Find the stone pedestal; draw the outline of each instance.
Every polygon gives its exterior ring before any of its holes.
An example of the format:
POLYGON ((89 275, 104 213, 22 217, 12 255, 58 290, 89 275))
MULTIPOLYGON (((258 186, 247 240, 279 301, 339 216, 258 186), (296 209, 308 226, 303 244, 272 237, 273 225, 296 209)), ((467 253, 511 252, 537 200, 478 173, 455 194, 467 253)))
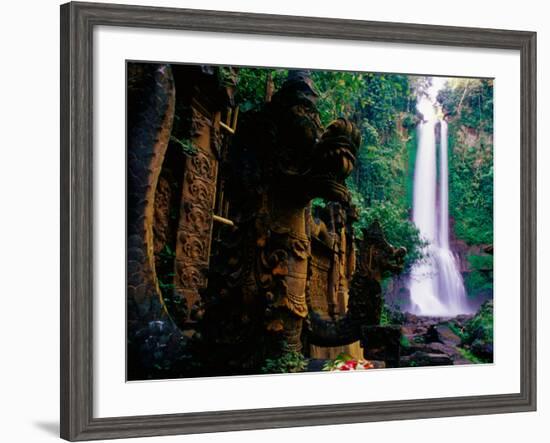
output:
POLYGON ((400 353, 401 327, 397 325, 389 325, 385 326, 375 325, 370 326, 363 326, 361 330, 361 345, 363 348, 364 358, 368 360, 379 360, 384 361, 387 367, 399 367, 400 353))

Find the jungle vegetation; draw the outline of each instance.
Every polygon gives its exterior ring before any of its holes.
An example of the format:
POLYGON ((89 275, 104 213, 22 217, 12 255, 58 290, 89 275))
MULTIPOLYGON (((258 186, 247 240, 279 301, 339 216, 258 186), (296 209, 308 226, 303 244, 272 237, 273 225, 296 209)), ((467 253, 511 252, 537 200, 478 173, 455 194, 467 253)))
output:
POLYGON ((481 293, 493 292, 493 256, 484 251, 488 246, 492 247, 493 237, 493 79, 453 79, 438 93, 438 101, 442 104, 443 110, 448 116, 449 126, 449 209, 454 225, 454 236, 470 246, 470 252, 467 257, 469 272, 465 277, 465 283, 469 296, 474 297, 481 293))
MULTIPOLYGON (((408 248, 407 267, 421 257, 423 244, 417 229, 410 220, 416 146, 416 125, 419 118, 415 107, 417 93, 429 86, 429 79, 407 75, 326 71, 312 71, 311 76, 319 97, 318 106, 322 123, 326 125, 339 116, 349 118, 357 124, 362 134, 362 145, 358 154, 358 162, 348 181, 353 203, 357 206, 360 218, 355 227, 357 235, 375 219, 379 220, 390 243, 408 248)), ((492 141, 493 107, 492 79, 451 79, 437 95, 449 124, 449 205, 455 237, 473 251, 467 255, 469 272, 465 280, 470 296, 492 289, 492 256, 479 251, 493 242, 493 151, 492 141)), ((269 92, 268 82, 277 91, 287 76, 289 70, 281 69, 240 68, 238 72, 238 84, 236 90, 236 100, 243 112, 261 105, 269 92)), ((314 201, 313 205, 323 205, 324 201, 314 201)))

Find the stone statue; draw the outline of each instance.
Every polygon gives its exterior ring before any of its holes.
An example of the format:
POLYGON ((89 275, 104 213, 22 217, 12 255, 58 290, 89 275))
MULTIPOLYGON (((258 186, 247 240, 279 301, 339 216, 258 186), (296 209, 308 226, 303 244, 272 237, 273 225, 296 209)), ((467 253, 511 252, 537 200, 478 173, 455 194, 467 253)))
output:
POLYGON ((358 270, 357 274, 361 276, 363 280, 363 285, 369 293, 367 313, 368 324, 373 325, 379 325, 383 306, 383 297, 381 284, 383 279, 391 275, 398 275, 403 271, 404 261, 407 251, 405 248, 401 247, 396 248, 387 241, 380 225, 378 221, 374 221, 368 228, 363 230, 363 239, 359 242, 358 251, 358 270))
POLYGON ((405 252, 384 242, 378 224, 366 231, 362 245, 369 243, 370 262, 365 263, 361 249, 359 266, 355 271, 355 254, 352 224, 357 218, 345 182, 354 167, 356 154, 360 144, 360 135, 354 124, 346 119, 337 119, 323 131, 316 106, 317 95, 307 72, 294 72, 262 109, 243 115, 228 157, 226 191, 231 207, 228 217, 235 222, 235 227, 227 227, 218 256, 214 257, 209 278, 210 286, 204 293, 211 304, 206 310, 203 334, 216 354, 232 349, 230 359, 240 354, 242 358, 236 366, 257 366, 261 361, 285 351, 308 352, 303 343, 325 347, 351 344, 361 339, 361 325, 379 324, 381 307, 380 277, 394 262, 397 269, 405 252), (311 200, 318 197, 329 201, 324 217, 315 222, 311 213, 311 200), (234 311, 240 311, 233 325, 228 324, 226 313, 234 311), (220 322, 224 324, 223 332, 213 333, 220 322), (318 302, 324 298, 326 310, 318 302), (243 357, 242 349, 249 350, 243 357))
MULTIPOLYGON (((146 361, 144 372, 153 377, 196 376, 257 373, 267 359, 276 358, 288 352, 309 354, 311 345, 326 347, 349 345, 363 339, 362 327, 379 324, 382 305, 380 281, 386 272, 400 272, 405 251, 387 244, 377 223, 364 231, 356 253, 353 225, 357 218, 345 181, 353 169, 361 140, 359 131, 351 121, 339 118, 323 129, 316 104, 318 97, 308 71, 291 71, 283 86, 259 109, 240 114, 236 128, 238 110, 233 106, 234 72, 206 66, 149 65, 145 68, 129 64, 129 85, 145 81, 152 94, 129 93, 139 106, 129 110, 129 213, 128 248, 129 359, 146 361), (312 208, 311 201, 318 197, 328 202, 323 210, 312 208), (152 112, 139 104, 153 104, 152 112), (172 364, 162 367, 168 359, 172 364)), ((138 373, 130 379, 143 377, 138 373)))

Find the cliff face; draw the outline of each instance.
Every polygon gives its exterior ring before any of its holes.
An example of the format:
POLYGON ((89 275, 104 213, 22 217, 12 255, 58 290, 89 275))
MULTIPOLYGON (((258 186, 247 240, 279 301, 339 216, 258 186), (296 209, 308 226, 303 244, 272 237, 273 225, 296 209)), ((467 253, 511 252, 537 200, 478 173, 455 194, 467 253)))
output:
POLYGON ((492 124, 480 124, 474 128, 459 114, 449 119, 450 141, 449 145, 450 170, 449 185, 450 189, 451 233, 452 247, 458 257, 467 293, 476 306, 493 297, 493 259, 492 254, 493 230, 493 143, 492 124))
POLYGON ((463 277, 468 297, 472 304, 476 309, 486 301, 493 299, 493 286, 492 282, 493 276, 493 261, 492 254, 487 251, 492 251, 492 244, 481 243, 479 244, 469 244, 462 240, 452 236, 451 239, 451 247, 457 258, 459 264, 460 272, 463 277))

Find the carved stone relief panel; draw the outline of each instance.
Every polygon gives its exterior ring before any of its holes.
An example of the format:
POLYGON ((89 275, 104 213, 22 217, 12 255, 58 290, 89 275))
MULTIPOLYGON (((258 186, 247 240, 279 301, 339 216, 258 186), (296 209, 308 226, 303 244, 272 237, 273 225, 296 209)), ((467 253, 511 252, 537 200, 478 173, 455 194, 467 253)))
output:
POLYGON ((175 289, 185 300, 187 307, 187 319, 177 319, 179 324, 187 325, 183 329, 192 328, 195 321, 199 319, 202 313, 199 290, 206 287, 207 281, 206 275, 209 263, 216 184, 218 168, 217 149, 217 143, 219 128, 219 112, 211 115, 198 106, 192 106, 192 125, 191 142, 196 151, 193 155, 188 155, 185 161, 185 172, 183 183, 179 225, 177 230, 175 270, 175 289))

